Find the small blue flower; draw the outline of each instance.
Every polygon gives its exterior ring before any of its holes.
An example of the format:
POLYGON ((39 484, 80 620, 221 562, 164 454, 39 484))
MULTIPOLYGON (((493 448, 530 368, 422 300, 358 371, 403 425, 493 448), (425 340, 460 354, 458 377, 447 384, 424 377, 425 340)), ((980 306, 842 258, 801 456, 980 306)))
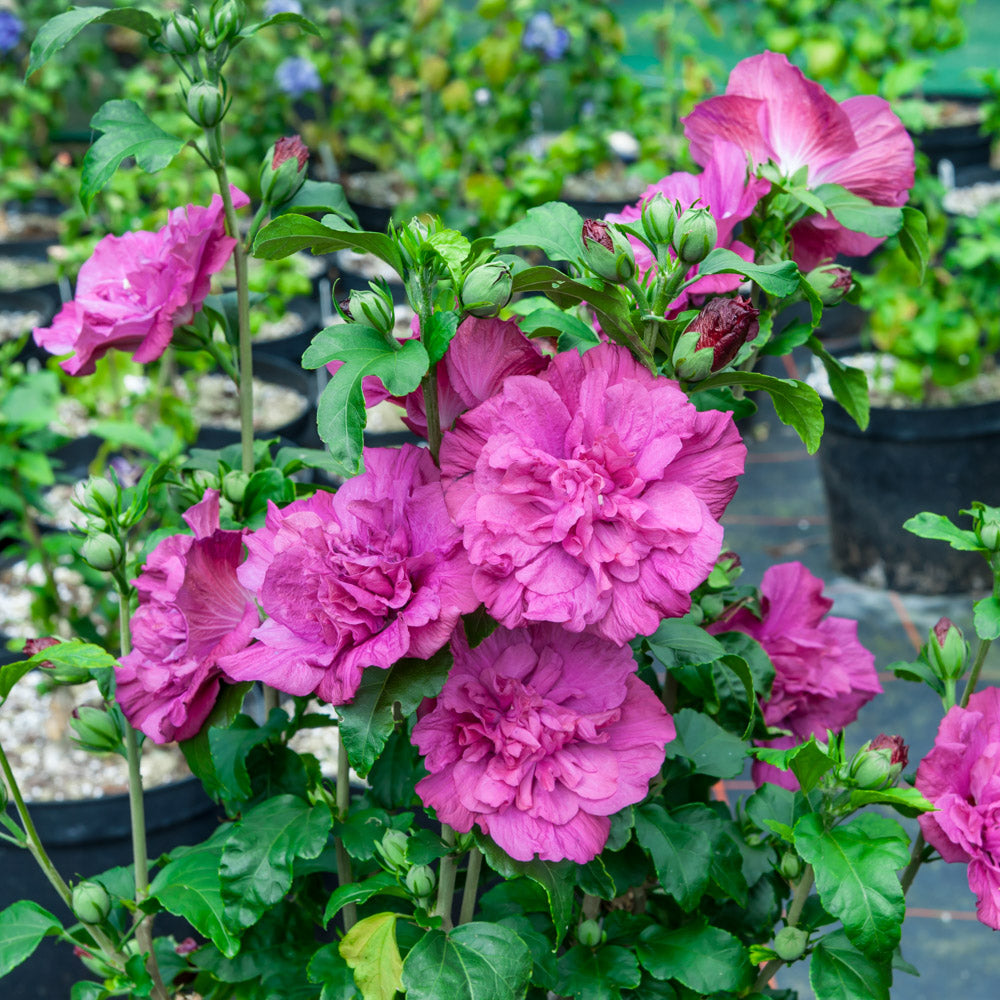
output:
POLYGON ((293 98, 300 98, 306 93, 319 91, 323 85, 315 65, 309 60, 302 57, 291 57, 284 60, 277 68, 275 72, 275 82, 282 91, 293 98))
POLYGON ((269 18, 281 13, 292 13, 301 15, 303 11, 302 4, 297 0, 267 0, 264 7, 265 17, 269 18))
POLYGON ((533 15, 526 24, 522 39, 522 47, 529 50, 533 49, 541 51, 549 60, 559 60, 566 52, 570 43, 570 38, 567 30, 556 25, 551 15, 547 12, 542 11, 533 15))
POLYGON ((0 55, 9 52, 17 46, 23 33, 23 25, 20 19, 11 11, 4 9, 0 9, 0 55))

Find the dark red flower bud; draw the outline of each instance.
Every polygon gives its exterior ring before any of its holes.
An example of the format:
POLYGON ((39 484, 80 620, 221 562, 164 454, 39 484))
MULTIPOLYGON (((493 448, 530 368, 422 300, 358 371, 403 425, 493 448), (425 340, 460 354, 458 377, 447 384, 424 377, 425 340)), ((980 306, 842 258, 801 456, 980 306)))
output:
POLYGON ((301 140, 298 134, 292 136, 280 138, 274 143, 271 168, 276 170, 281 164, 294 157, 298 162, 298 166, 300 170, 305 167, 309 157, 308 149, 301 140))
POLYGON ((185 956, 197 950, 200 946, 193 937, 187 937, 179 943, 175 945, 175 953, 181 956, 185 956))
POLYGON ((718 297, 710 300, 687 328, 686 333, 694 331, 699 334, 694 350, 709 348, 713 350, 712 372, 716 372, 731 363, 744 343, 755 338, 759 329, 758 310, 750 305, 750 300, 742 297, 730 298, 718 297))
POLYGON ((586 219, 583 224, 582 236, 586 246, 587 239, 598 243, 609 251, 614 251, 614 245, 612 241, 608 224, 602 220, 586 219))
POLYGON ((870 742, 870 750, 881 750, 886 749, 891 751, 890 763, 905 768, 908 763, 908 748, 900 735, 894 735, 880 734, 870 742))
POLYGON ((625 236, 602 220, 588 219, 583 222, 582 233, 585 265, 597 275, 607 281, 620 284, 628 281, 634 276, 636 267, 633 249, 625 236))
POLYGON ((933 627, 934 634, 940 647, 944 649, 949 630, 954 626, 949 618, 942 616, 933 627))
POLYGON ((51 637, 41 637, 37 638, 28 638, 25 642, 23 650, 24 656, 28 658, 43 650, 59 644, 61 640, 51 637))

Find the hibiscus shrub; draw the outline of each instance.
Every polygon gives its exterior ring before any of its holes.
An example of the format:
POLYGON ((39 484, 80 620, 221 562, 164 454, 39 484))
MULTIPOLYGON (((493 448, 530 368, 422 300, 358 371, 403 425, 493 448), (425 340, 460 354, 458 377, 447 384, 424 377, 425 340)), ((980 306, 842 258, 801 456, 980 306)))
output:
MULTIPOLYGON (((0 672, 0 700, 33 667, 100 680, 109 712, 90 716, 84 743, 123 752, 132 766, 135 889, 119 868, 72 887, 52 868, 1 748, 0 759, 12 802, 5 836, 33 853, 79 922, 72 924, 26 900, 0 912, 0 974, 22 962, 48 933, 73 943, 96 978, 73 993, 89 1000, 126 994, 165 1000, 183 986, 210 998, 415 999, 767 997, 780 966, 805 958, 819 1000, 888 998, 909 882, 931 855, 966 863, 984 922, 1000 925, 993 823, 996 692, 973 693, 985 646, 959 699, 969 646, 949 622, 933 631, 919 661, 895 669, 940 693, 946 711, 938 744, 907 785, 903 739, 881 734, 849 753, 843 730, 881 687, 854 623, 833 615, 821 582, 798 563, 770 567, 759 589, 741 584, 738 555, 725 550, 721 518, 738 485, 746 454, 734 417, 753 409, 744 390, 768 391, 778 414, 815 451, 822 433, 821 401, 806 384, 753 372, 756 357, 806 344, 827 366, 836 395, 862 424, 868 419, 864 375, 831 358, 811 333, 852 280, 823 268, 838 251, 864 252, 897 231, 919 259, 919 221, 901 207, 912 178, 912 144, 885 103, 869 97, 838 104, 781 57, 766 52, 739 65, 724 96, 703 102, 686 121, 701 174, 671 174, 609 220, 584 220, 567 204, 546 204, 491 238, 474 242, 426 217, 380 234, 357 229, 337 187, 307 181, 304 147, 288 139, 264 163, 264 199, 244 237, 223 154, 226 58, 263 27, 317 29, 287 5, 250 24, 239 2, 224 0, 206 18, 93 8, 61 14, 34 40, 34 66, 94 19, 146 32, 187 77, 185 107, 204 133, 197 149, 219 179, 219 202, 175 211, 166 230, 101 244, 64 313, 34 336, 80 378, 109 349, 152 360, 172 342, 205 349, 239 385, 244 417, 241 446, 150 468, 136 487, 94 479, 79 497, 89 523, 82 555, 118 588, 123 619, 121 660, 70 635, 0 672), (392 300, 380 284, 356 293, 304 354, 303 366, 331 373, 317 408, 323 454, 253 442, 246 252, 269 261, 302 250, 371 252, 399 275, 416 318, 410 336, 397 338, 392 300), (137 731, 157 742, 177 740, 220 812, 219 828, 206 842, 146 858, 137 731), (365 447, 367 408, 393 399, 421 444, 365 447), (191 533, 141 532, 151 495, 178 498, 191 533), (236 302, 207 299, 209 279, 232 256, 236 302), (305 729, 324 731, 334 764, 292 748, 305 729), (153 939, 157 913, 186 919, 190 939, 153 939), (718 786, 749 771, 758 789, 733 806, 718 786), (810 318, 776 331, 778 310, 804 300, 810 318), (915 844, 890 810, 923 817, 915 844), (338 486, 291 478, 310 462, 338 486), (550 263, 532 266, 507 249, 541 249, 550 263)), ((149 170, 176 147, 138 111, 119 108, 91 153, 107 180, 126 148, 149 170)), ((974 533, 922 514, 914 528, 1000 560, 1000 511, 977 504, 974 533)), ((975 618, 986 644, 1000 632, 994 599, 975 618)))

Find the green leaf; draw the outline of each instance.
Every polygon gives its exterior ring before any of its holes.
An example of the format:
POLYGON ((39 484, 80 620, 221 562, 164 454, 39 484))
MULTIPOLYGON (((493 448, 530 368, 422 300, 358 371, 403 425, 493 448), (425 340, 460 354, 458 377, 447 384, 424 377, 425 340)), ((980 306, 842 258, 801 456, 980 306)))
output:
POLYGON ((808 342, 813 335, 814 327, 809 323, 801 321, 795 321, 790 323, 768 341, 760 351, 761 355, 780 356, 791 353, 794 349, 808 342))
POLYGON ((814 454, 819 446, 823 431, 822 401, 816 391, 803 382, 764 375, 756 372, 724 371, 712 376, 700 384, 700 389, 713 388, 722 385, 740 384, 750 389, 762 389, 770 394, 778 418, 798 433, 810 454, 814 454))
POLYGON ((462 266, 469 254, 471 247, 470 241, 457 230, 445 229, 431 234, 427 240, 444 262, 449 271, 456 286, 459 287, 462 266))
POLYGON ((253 519, 255 515, 263 515, 267 509, 268 501, 272 501, 279 506, 283 506, 295 500, 295 485, 279 468, 266 468, 255 471, 247 484, 242 502, 243 513, 248 521, 253 519))
POLYGON ((734 251, 717 246, 698 266, 698 275, 694 280, 707 275, 726 273, 739 274, 752 280, 764 291, 779 298, 784 298, 794 293, 799 287, 799 273, 797 265, 792 261, 784 261, 770 265, 758 265, 744 260, 734 251))
POLYGON ((307 967, 307 975, 310 982, 322 984, 323 989, 319 1000, 356 1000, 361 996, 357 990, 353 974, 346 962, 339 952, 339 942, 331 942, 318 949, 314 954, 307 967))
POLYGON ((106 23, 128 28, 153 38, 161 32, 159 20, 148 12, 134 8, 112 9, 101 7, 74 8, 52 18, 39 29, 31 46, 29 64, 25 74, 26 79, 73 39, 83 28, 92 23, 106 23))
POLYGON ((325 846, 332 822, 330 811, 325 804, 311 805, 298 797, 286 794, 268 799, 246 811, 226 839, 219 868, 227 923, 232 927, 243 928, 252 926, 268 908, 277 903, 291 888, 293 863, 296 858, 316 858, 325 846))
POLYGON ((200 847, 169 862, 157 874, 150 887, 150 896, 155 899, 169 912, 186 920, 201 934, 210 939, 222 954, 231 958, 239 952, 240 942, 230 932, 224 917, 225 911, 219 869, 222 852, 221 840, 200 847))
POLYGON ((810 984, 818 1000, 889 1000, 889 989, 891 982, 891 968, 888 962, 876 963, 852 946, 841 930, 822 938, 813 952, 810 967, 810 984))
MULTIPOLYGON (((217 766, 210 744, 211 729, 228 727, 240 712, 246 694, 253 687, 253 681, 230 685, 222 682, 220 693, 215 705, 197 735, 179 744, 189 767, 202 783, 207 793, 216 799, 223 793, 223 784, 218 777, 217 766)), ((250 784, 247 779, 247 792, 250 784)))
MULTIPOLYGON (((203 728, 203 733, 207 731, 207 745, 213 767, 214 782, 210 792, 230 803, 248 799, 251 795, 251 782, 247 767, 247 760, 252 749, 277 737, 288 724, 288 716, 283 710, 273 709, 264 725, 258 725, 249 715, 237 715, 219 719, 222 725, 215 725, 210 717, 208 726, 203 728)), ((239 693, 235 698, 242 702, 243 694, 239 693)))
POLYGON ((747 816, 763 832, 776 831, 776 825, 782 831, 787 831, 788 836, 783 838, 791 842, 793 829, 797 820, 809 810, 809 806, 803 795, 772 783, 765 783, 747 799, 745 807, 747 816))
POLYGON ((293 196, 272 212, 273 218, 289 213, 309 213, 322 212, 336 214, 356 227, 358 223, 357 217, 347 200, 346 196, 341 185, 329 182, 314 181, 307 179, 293 196))
POLYGON ((403 272, 403 262, 393 241, 385 233, 371 233, 355 229, 345 220, 336 215, 326 215, 321 223, 303 215, 290 213, 279 216, 263 227, 254 241, 253 255, 263 259, 279 259, 308 248, 315 254, 325 254, 344 249, 351 249, 361 253, 371 253, 387 263, 398 273, 403 272))
POLYGON ((905 529, 922 538, 945 541, 954 549, 962 551, 985 551, 972 530, 961 529, 950 521, 946 516, 929 512, 920 512, 903 523, 905 529))
POLYGON ((621 946, 610 945, 594 948, 576 945, 559 958, 558 971, 560 977, 559 994, 567 994, 579 1000, 618 1000, 621 990, 639 986, 642 977, 638 961, 634 953, 621 946))
POLYGON ((330 327, 318 333, 303 359, 304 366, 311 367, 318 356, 344 362, 325 387, 319 399, 317 417, 319 434, 328 446, 339 473, 349 478, 360 473, 362 465, 363 433, 367 418, 362 380, 369 375, 375 375, 392 395, 402 396, 417 389, 430 364, 426 349, 420 340, 413 339, 394 346, 380 333, 372 328, 351 324, 330 327))
POLYGON ((926 268, 930 258, 929 251, 929 237, 927 219, 921 211, 912 206, 902 206, 903 226, 898 235, 900 244, 907 258, 919 269, 919 281, 923 283, 926 268))
POLYGON ((421 329, 421 340, 424 344, 431 363, 435 364, 442 359, 459 326, 460 313, 455 311, 435 312, 432 315, 426 331, 421 329))
POLYGON ((406 898, 406 892, 401 888, 393 875, 383 871, 359 883, 354 882, 342 885, 331 894, 324 912, 323 923, 324 928, 334 916, 345 906, 352 903, 362 903, 376 895, 385 893, 406 898))
POLYGON ((980 639, 989 641, 1000 638, 1000 600, 991 596, 980 600, 974 604, 974 625, 976 632, 980 639))
POLYGON ((639 960, 647 971, 660 980, 675 979, 700 994, 711 994, 721 991, 738 991, 748 986, 751 980, 751 969, 746 950, 737 938, 722 930, 699 921, 679 928, 669 930, 660 926, 648 927, 641 933, 637 950, 639 960))
POLYGON ((421 938, 408 954, 403 964, 402 981, 408 1000, 517 1000, 525 996, 532 968, 531 954, 524 942, 511 930, 500 925, 480 922, 461 924, 448 934, 441 931, 430 931, 421 938))
POLYGON ((915 817, 924 812, 932 811, 937 808, 925 798, 916 788, 908 787, 894 787, 881 790, 868 790, 856 789, 851 791, 849 803, 852 809, 858 809, 865 805, 874 803, 890 805, 902 814, 911 818, 915 817))
POLYGON ((462 617, 464 632, 470 648, 476 648, 495 631, 499 623, 486 611, 484 606, 480 605, 476 610, 462 617))
POLYGON ((393 706, 398 702, 404 717, 414 711, 425 697, 434 697, 440 692, 452 663, 452 656, 447 646, 427 660, 409 659, 400 660, 387 670, 370 666, 364 673, 360 684, 351 703, 341 706, 338 710, 342 737, 352 766, 360 777, 365 777, 378 757, 395 725, 393 706))
POLYGON ((889 665, 887 669, 901 679, 908 681, 925 683, 941 696, 945 693, 944 681, 930 667, 924 660, 920 659, 911 662, 898 661, 889 665))
POLYGON ((346 933, 339 946, 339 952, 354 973, 355 982, 365 1000, 393 1000, 397 992, 403 989, 403 964, 396 941, 395 928, 397 913, 379 913, 361 920, 346 933))
POLYGON ((699 831, 675 820, 658 804, 648 803, 635 809, 635 831, 638 842, 649 853, 661 885, 675 899, 682 909, 689 911, 695 907, 708 888, 712 863, 712 845, 699 831))
POLYGON ((616 884, 608 872, 599 855, 586 864, 577 866, 576 874, 577 884, 583 892, 605 900, 613 900, 618 894, 616 884))
POLYGON ((689 762, 694 772, 722 778, 734 778, 742 772, 747 749, 745 742, 724 729, 708 716, 686 707, 673 716, 677 732, 677 738, 666 745, 667 758, 683 758, 689 762))
POLYGON ((63 927, 56 917, 32 901, 20 900, 0 912, 0 978, 4 977, 12 970, 32 955, 44 937, 59 932, 63 927))
POLYGON ((274 14, 262 21, 245 26, 239 33, 239 37, 244 38, 249 37, 266 27, 278 25, 286 25, 298 27, 307 33, 316 37, 320 37, 320 31, 312 21, 300 14, 286 11, 274 14))
POLYGON ((809 792, 824 774, 835 765, 825 748, 819 745, 814 735, 804 744, 787 749, 779 749, 768 747, 754 747, 749 750, 756 758, 770 765, 783 770, 792 770, 803 792, 809 792))
POLYGON ((494 236, 493 241, 497 248, 535 247, 543 251, 550 260, 557 261, 581 262, 584 250, 582 236, 583 219, 575 209, 563 202, 551 202, 529 209, 523 218, 494 236))
POLYGON ((893 951, 898 946, 905 907, 903 892, 896 871, 909 861, 909 837, 896 821, 877 813, 864 813, 847 824, 824 830, 822 818, 813 812, 801 818, 795 825, 795 846, 802 858, 813 866, 820 901, 828 912, 841 920, 850 941, 870 958, 890 960, 893 951))
POLYGON ((574 314, 551 308, 539 308, 518 319, 518 327, 528 336, 558 337, 557 349, 560 353, 573 349, 583 352, 601 342, 592 325, 585 322, 574 314))
POLYGON ((720 641, 700 627, 687 619, 675 618, 663 620, 654 634, 647 639, 647 643, 654 656, 668 669, 675 665, 684 663, 697 665, 710 663, 722 658, 727 651, 720 641))
POLYGON ((837 184, 823 184, 814 190, 814 194, 819 197, 840 224, 853 231, 877 238, 892 236, 902 228, 904 221, 902 209, 897 207, 875 205, 866 199, 854 194, 837 184))
POLYGON ((25 660, 3 665, 0 669, 0 705, 4 702, 17 682, 33 669, 41 666, 46 663, 88 671, 99 681, 104 677, 110 678, 117 663, 116 659, 100 646, 79 640, 73 639, 55 645, 42 650, 25 660))
POLYGON ((860 369, 846 365, 827 351, 815 336, 808 341, 811 350, 822 362, 827 373, 830 386, 835 398, 854 420, 862 431, 868 426, 870 406, 867 375, 860 369))
POLYGON ((154 173, 167 166, 186 144, 186 140, 170 135, 150 120, 139 106, 131 100, 118 100, 105 103, 91 119, 91 128, 104 134, 86 152, 81 170, 80 197, 85 208, 89 210, 95 196, 110 181, 121 162, 127 157, 134 157, 138 166, 148 173, 154 173))

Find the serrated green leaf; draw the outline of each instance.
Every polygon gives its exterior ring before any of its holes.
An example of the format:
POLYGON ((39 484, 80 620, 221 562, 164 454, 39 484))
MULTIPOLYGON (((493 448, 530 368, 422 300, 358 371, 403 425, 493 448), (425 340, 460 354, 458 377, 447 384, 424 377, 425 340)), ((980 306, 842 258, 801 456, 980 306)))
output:
POLYGON ((331 942, 318 949, 314 954, 307 967, 307 975, 311 983, 323 984, 320 1000, 361 1000, 361 995, 357 989, 352 971, 339 952, 339 942, 331 942))
POLYGON ((550 260, 578 263, 582 260, 583 252, 582 230, 583 220, 579 213, 569 205, 561 202, 550 202, 543 205, 529 209, 523 218, 494 236, 493 243, 497 248, 535 247, 543 251, 550 260))
POLYGON ((356 227, 358 223, 357 216, 348 201, 341 185, 329 182, 314 181, 307 179, 295 194, 273 211, 272 218, 289 213, 311 213, 322 212, 336 214, 356 227))
MULTIPOLYGON (((207 745, 213 767, 214 787, 208 791, 228 802, 236 802, 250 798, 251 784, 247 768, 247 760, 251 749, 277 737, 288 724, 288 716, 283 710, 273 709, 265 723, 260 725, 247 715, 233 714, 228 719, 220 718, 221 725, 214 724, 211 719, 203 731, 207 733, 207 745)), ((233 699, 242 702, 243 694, 236 694, 233 699)), ((231 710, 231 706, 227 705, 224 711, 231 710)))
POLYGON ((100 680, 102 675, 112 676, 118 661, 104 649, 97 645, 74 639, 58 643, 42 650, 27 659, 3 665, 0 669, 0 705, 4 702, 17 682, 33 669, 40 667, 46 663, 90 671, 94 678, 100 680))
POLYGON ((783 770, 791 770, 798 781, 802 791, 807 793, 814 787, 821 777, 833 767, 834 763, 828 753, 813 736, 804 744, 787 749, 778 749, 770 747, 753 747, 750 751, 755 757, 765 763, 783 770))
POLYGON ((73 39, 83 28, 92 23, 104 23, 129 28, 152 38, 160 33, 160 23, 155 16, 145 11, 133 8, 115 9, 100 7, 82 7, 69 10, 50 19, 39 29, 31 46, 28 67, 25 73, 26 79, 73 39))
POLYGON ((795 846, 802 858, 813 866, 817 890, 824 909, 841 920, 852 944, 876 961, 889 960, 898 943, 905 909, 903 892, 896 872, 909 861, 909 837, 896 821, 875 813, 864 813, 849 823, 825 830, 821 815, 811 813, 799 819, 795 827, 795 846))
POLYGON ((1000 638, 1000 600, 991 596, 980 600, 974 604, 974 625, 976 632, 980 639, 990 641, 1000 638))
POLYGON ((807 343, 813 335, 814 325, 801 321, 794 321, 785 326, 766 343, 760 351, 761 355, 774 356, 780 356, 791 353, 794 349, 807 343))
POLYGON ((351 928, 340 942, 339 952, 353 971, 355 982, 365 1000, 393 1000, 397 992, 403 989, 402 971, 403 965, 396 940, 395 929, 397 913, 379 913, 361 920, 351 928))
POLYGON ((954 549, 961 551, 985 551, 973 531, 960 528, 949 520, 946 516, 929 512, 920 512, 904 522, 903 527, 920 538, 945 541, 954 549))
POLYGON ((149 173, 154 173, 168 165, 186 144, 186 140, 171 135, 152 122, 135 102, 130 100, 116 100, 105 103, 91 119, 91 127, 102 134, 87 151, 82 165, 80 183, 80 197, 84 207, 89 210, 94 198, 112 178, 119 165, 127 157, 133 157, 140 168, 149 173))
POLYGON ((814 194, 821 199, 837 221, 847 229, 877 238, 883 238, 894 235, 902 228, 904 219, 902 208, 876 205, 836 184, 824 184, 813 190, 814 194))
POLYGON ((722 991, 738 991, 748 986, 751 980, 751 969, 746 950, 737 938, 722 930, 700 921, 670 930, 660 926, 647 927, 640 935, 637 951, 639 960, 647 971, 660 980, 674 979, 700 994, 707 995, 722 991))
POLYGON ((923 283, 926 268, 930 258, 929 251, 929 237, 927 220, 924 214, 918 209, 912 206, 902 206, 903 226, 898 235, 900 245, 906 256, 918 269, 920 282, 923 283))
POLYGON ((672 818, 661 805, 648 803, 635 809, 635 834, 640 845, 649 853, 661 885, 686 912, 692 910, 703 896, 709 884, 712 861, 712 846, 699 831, 688 827, 672 818))
POLYGON ((818 1000, 889 1000, 889 989, 891 982, 891 968, 889 963, 875 962, 853 947, 842 930, 822 938, 813 952, 810 967, 810 984, 818 1000))
POLYGON ((326 215, 321 222, 302 215, 288 213, 274 219, 261 229, 254 242, 253 255, 263 259, 279 259, 308 248, 315 254, 325 254, 344 249, 350 249, 360 253, 371 253, 387 263, 398 273, 404 272, 402 260, 393 241, 385 233, 371 233, 354 229, 349 222, 336 215, 326 215))
POLYGON ((501 925, 479 922, 462 924, 447 934, 441 931, 431 931, 424 935, 411 950, 403 963, 402 984, 409 1000, 519 1000, 526 994, 532 967, 532 958, 528 948, 515 932, 501 925))
POLYGON ((779 298, 784 298, 794 293, 799 288, 799 273, 797 265, 792 261, 785 261, 769 265, 759 265, 746 261, 733 251, 726 248, 716 246, 698 266, 698 277, 692 280, 712 274, 731 273, 739 274, 753 281, 764 291, 779 298))
POLYGON ((902 814, 910 818, 915 817, 924 812, 932 811, 937 808, 923 796, 918 789, 911 787, 894 787, 881 790, 873 790, 855 789, 851 791, 849 803, 853 810, 868 804, 885 804, 897 809, 902 814))
POLYGON ((571 313, 551 308, 539 308, 518 319, 518 325, 522 332, 529 336, 558 337, 557 350, 561 352, 573 349, 583 352, 600 343, 600 339, 593 327, 571 313))
POLYGON ((781 827, 791 833, 797 820, 809 811, 810 807, 802 794, 772 783, 765 783, 747 799, 745 807, 747 815, 758 828, 765 832, 772 829, 775 822, 779 823, 781 827))
POLYGON ((578 866, 576 872, 578 886, 585 893, 606 900, 613 900, 618 894, 616 884, 608 872, 599 854, 598 856, 586 864, 578 866))
POLYGON ((460 279, 462 266, 469 254, 471 247, 470 241, 458 231, 451 229, 445 229, 431 234, 427 240, 444 262, 457 287, 460 279))
POLYGON ((867 375, 860 369, 846 365, 827 351, 815 336, 808 341, 811 352, 820 359, 826 370, 831 390, 836 400, 849 414, 861 430, 866 429, 869 422, 870 406, 867 375))
POLYGON ((452 663, 452 656, 447 646, 427 660, 402 659, 387 670, 372 666, 366 670, 352 701, 338 709, 342 737, 352 766, 361 778, 367 775, 395 726, 394 704, 398 702, 404 717, 414 711, 425 697, 434 697, 440 692, 452 663))
POLYGON ((324 912, 323 924, 325 928, 330 920, 345 906, 352 903, 362 903, 378 894, 387 894, 406 898, 406 893, 399 885, 395 877, 384 870, 359 883, 350 883, 340 886, 331 894, 324 912))
POLYGON ((944 682, 929 666, 925 661, 919 659, 911 662, 898 661, 889 665, 887 670, 903 680, 926 683, 937 693, 943 696, 945 692, 944 682))
POLYGON ((245 928, 253 925, 267 909, 276 904, 291 888, 293 863, 296 858, 316 858, 325 846, 332 823, 330 809, 323 803, 314 806, 295 796, 284 794, 265 800, 244 813, 225 841, 219 870, 227 924, 234 928, 245 928))
POLYGON ((434 364, 441 360, 455 335, 459 324, 460 313, 453 311, 435 311, 432 315, 426 331, 422 328, 420 338, 424 344, 431 363, 434 364))
POLYGON ((60 921, 53 915, 33 901, 20 900, 0 912, 0 979, 32 955, 44 936, 56 933, 62 929, 60 921))
POLYGON ((571 996, 579 1000, 619 1000, 622 990, 636 987, 640 984, 642 976, 638 961, 633 952, 621 946, 609 945, 593 948, 576 945, 558 959, 559 994, 571 996))
POLYGON ((197 735, 179 744, 191 771, 199 778, 208 794, 217 799, 223 792, 223 785, 217 773, 217 762, 213 756, 210 741, 210 733, 214 727, 221 728, 228 727, 240 712, 246 694, 253 687, 253 682, 244 682, 233 685, 222 683, 220 687, 220 694, 212 711, 206 719, 197 735))
POLYGON ((266 27, 273 26, 287 25, 301 28, 305 32, 316 37, 320 37, 320 31, 312 21, 300 14, 288 11, 283 11, 266 18, 262 21, 245 26, 239 33, 239 37, 244 38, 249 37, 266 27))
POLYGON ((708 716, 686 707, 673 716, 677 732, 677 738, 666 745, 667 758, 680 758, 689 762, 694 773, 705 774, 721 778, 734 778, 742 772, 747 749, 743 740, 724 729, 708 716))

